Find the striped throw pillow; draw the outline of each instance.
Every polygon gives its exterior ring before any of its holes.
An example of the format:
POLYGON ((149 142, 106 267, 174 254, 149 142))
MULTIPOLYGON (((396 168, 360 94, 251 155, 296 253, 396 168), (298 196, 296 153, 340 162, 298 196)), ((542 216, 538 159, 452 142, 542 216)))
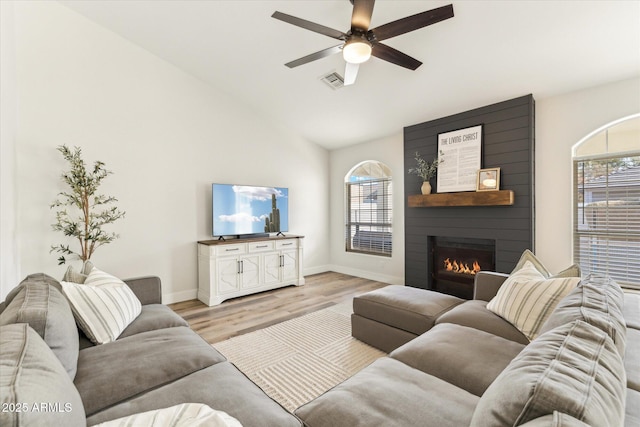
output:
POLYGON ((580 277, 571 277, 547 278, 528 260, 522 268, 509 276, 500 288, 495 297, 486 305, 488 309, 511 323, 530 340, 536 339, 543 325, 561 299, 565 297, 580 281, 580 277))
POLYGON ((83 284, 62 281, 61 284, 64 292, 71 305, 74 316, 79 326, 91 341, 98 345, 114 341, 123 331, 141 312, 141 303, 130 288, 121 280, 94 267, 88 275, 83 284))
POLYGON ((239 421, 222 411, 214 410, 205 404, 197 403, 184 403, 170 407, 136 414, 98 424, 96 427, 121 427, 140 426, 169 427, 242 427, 239 421))

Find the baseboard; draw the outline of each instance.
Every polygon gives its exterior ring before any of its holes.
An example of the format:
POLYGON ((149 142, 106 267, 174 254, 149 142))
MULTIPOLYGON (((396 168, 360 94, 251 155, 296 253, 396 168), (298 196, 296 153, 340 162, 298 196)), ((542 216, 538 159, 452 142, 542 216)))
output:
POLYGON ((184 291, 165 294, 162 295, 162 304, 170 304, 185 301, 197 299, 197 288, 192 290, 188 290, 184 291))
POLYGON ((391 276, 369 271, 335 265, 330 265, 328 271, 332 271, 353 276, 359 277, 384 283, 392 284, 397 285, 404 285, 404 277, 397 277, 391 276))
POLYGON ((322 266, 318 266, 304 269, 304 276, 308 276, 323 273, 330 271, 333 271, 329 265, 324 265, 322 266))

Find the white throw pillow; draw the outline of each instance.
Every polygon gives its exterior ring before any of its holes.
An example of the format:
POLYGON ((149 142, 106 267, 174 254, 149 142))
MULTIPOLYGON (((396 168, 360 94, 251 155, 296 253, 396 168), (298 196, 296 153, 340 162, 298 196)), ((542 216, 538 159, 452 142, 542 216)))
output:
POLYGON ((523 267, 527 261, 531 262, 536 269, 546 278, 569 277, 580 277, 581 273, 579 265, 574 264, 554 275, 551 274, 542 263, 529 249, 524 251, 515 267, 512 271, 511 274, 515 273, 523 267))
POLYGON ((530 261, 526 261, 522 267, 508 277, 498 291, 496 295, 487 305, 488 309, 511 323, 531 341, 538 336, 540 329, 561 299, 578 285, 580 277, 569 277, 547 278, 530 261))
POLYGON ((94 267, 88 275, 83 284, 62 281, 61 284, 64 292, 71 305, 76 322, 91 341, 97 344, 102 344, 114 341, 124 330, 141 312, 141 303, 130 288, 121 280, 94 267))
POLYGON ((134 426, 157 427, 165 426, 178 427, 243 427, 238 420, 221 411, 217 411, 204 404, 190 403, 184 403, 172 407, 160 409, 132 415, 114 420, 105 422, 98 425, 95 427, 127 427, 134 426))
POLYGON ((87 260, 83 264, 81 271, 77 272, 71 264, 67 269, 62 279, 62 281, 77 283, 82 284, 84 283, 88 275, 94 267, 91 261, 87 260))

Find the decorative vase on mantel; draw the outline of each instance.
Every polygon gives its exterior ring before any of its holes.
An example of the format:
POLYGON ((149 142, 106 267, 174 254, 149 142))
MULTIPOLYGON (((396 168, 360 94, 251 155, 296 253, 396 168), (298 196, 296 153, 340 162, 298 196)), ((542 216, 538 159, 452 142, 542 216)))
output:
POLYGON ((421 191, 423 195, 431 194, 432 189, 429 181, 436 176, 438 165, 444 161, 443 157, 444 153, 440 150, 440 157, 434 159, 433 161, 429 162, 425 160, 421 157, 420 153, 416 152, 415 155, 416 167, 409 168, 408 173, 417 175, 424 181, 421 187, 421 191))
POLYGON ((426 195, 431 194, 432 189, 431 185, 429 181, 424 181, 421 187, 421 191, 423 195, 426 195))

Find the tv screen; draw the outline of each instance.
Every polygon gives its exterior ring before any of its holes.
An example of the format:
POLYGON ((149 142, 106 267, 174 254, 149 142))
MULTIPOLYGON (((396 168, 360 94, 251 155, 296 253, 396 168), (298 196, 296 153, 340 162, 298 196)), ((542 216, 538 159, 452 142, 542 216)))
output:
POLYGON ((271 233, 275 233, 288 231, 288 188, 220 184, 212 184, 213 236, 224 236, 271 233))

